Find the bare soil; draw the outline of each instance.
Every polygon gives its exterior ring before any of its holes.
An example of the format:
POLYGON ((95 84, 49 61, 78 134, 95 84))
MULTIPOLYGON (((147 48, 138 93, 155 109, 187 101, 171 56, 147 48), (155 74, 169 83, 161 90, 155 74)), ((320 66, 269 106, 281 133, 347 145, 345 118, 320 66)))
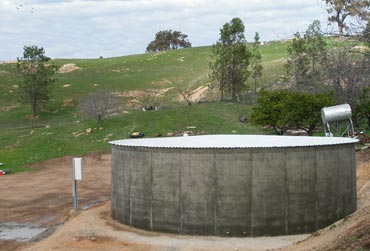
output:
POLYGON ((160 97, 164 96, 167 92, 173 89, 175 87, 168 87, 170 88, 158 89, 160 90, 154 89, 149 89, 142 91, 134 91, 118 92, 112 94, 119 96, 120 97, 125 97, 138 99, 142 99, 150 97, 160 97))
POLYGON ((0 223, 10 222, 23 223, 30 223, 49 228, 48 232, 29 242, 10 241, 0 240, 0 250, 25 250, 29 251, 52 250, 130 250, 136 251, 151 250, 175 251, 184 250, 243 250, 247 251, 256 250, 300 250, 304 251, 315 250, 370 250, 370 149, 357 152, 357 165, 358 209, 355 213, 337 222, 326 228, 309 235, 271 237, 251 238, 228 238, 183 236, 149 232, 128 227, 113 221, 110 217, 110 154, 96 154, 84 156, 84 166, 83 180, 78 183, 80 209, 76 212, 71 211, 72 205, 71 188, 72 190, 71 165, 72 157, 67 157, 46 161, 32 165, 34 171, 2 176, 0 178, 0 223))
POLYGON ((61 67, 59 68, 58 72, 61 73, 67 73, 75 71, 81 69, 81 68, 77 66, 73 63, 68 63, 70 64, 65 64, 61 67))
POLYGON ((178 101, 180 102, 184 102, 185 100, 183 95, 185 94, 187 97, 187 99, 193 103, 194 103, 198 102, 201 98, 205 97, 209 91, 209 87, 207 86, 200 86, 194 90, 188 90, 184 92, 186 93, 180 94, 178 96, 178 101))
MULTIPOLYGON (((10 175, 0 176, 0 223, 15 222, 20 224, 25 223, 31 223, 43 227, 50 227, 64 221, 69 217, 72 206, 72 173, 71 169, 72 163, 72 157, 63 157, 34 164, 30 167, 33 171, 10 175)), ((90 206, 110 199, 110 154, 95 154, 93 155, 85 156, 83 166, 84 167, 83 180, 78 183, 79 202, 81 208, 86 208, 90 206)), ((0 250, 14 250, 18 247, 22 247, 25 244, 13 241, 5 241, 0 239, 0 250)))

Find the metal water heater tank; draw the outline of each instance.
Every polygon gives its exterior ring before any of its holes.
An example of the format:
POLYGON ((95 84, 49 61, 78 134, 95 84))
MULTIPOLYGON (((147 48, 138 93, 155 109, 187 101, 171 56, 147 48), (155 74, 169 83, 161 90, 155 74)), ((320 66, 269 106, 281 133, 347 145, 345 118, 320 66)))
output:
POLYGON ((333 106, 329 107, 325 107, 321 109, 321 114, 322 120, 324 124, 334 122, 342 121, 346 120, 350 120, 352 115, 351 109, 350 105, 346 104, 342 104, 342 105, 333 106))

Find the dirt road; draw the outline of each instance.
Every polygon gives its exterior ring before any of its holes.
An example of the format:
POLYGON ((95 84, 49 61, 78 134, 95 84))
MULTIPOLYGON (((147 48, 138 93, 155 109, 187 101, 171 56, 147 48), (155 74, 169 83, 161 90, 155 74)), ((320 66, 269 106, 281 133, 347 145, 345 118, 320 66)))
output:
POLYGON ((330 226, 311 235, 292 236, 268 238, 226 238, 181 236, 168 234, 152 233, 127 227, 112 221, 109 216, 110 208, 110 202, 99 203, 109 199, 110 189, 110 154, 89 155, 84 157, 84 179, 79 183, 80 209, 87 208, 93 205, 100 205, 86 210, 80 210, 75 214, 71 214, 72 201, 71 194, 72 185, 71 180, 71 157, 45 161, 32 166, 36 171, 0 177, 0 223, 11 222, 33 224, 43 227, 51 227, 62 222, 49 237, 35 242, 25 242, 0 240, 0 250, 25 250, 29 251, 50 250, 135 250, 139 251, 148 250, 176 251, 183 250, 243 250, 247 251, 256 250, 268 250, 285 247, 282 250, 353 250, 370 250, 370 150, 357 152, 357 180, 359 204, 359 210, 352 215, 330 226))

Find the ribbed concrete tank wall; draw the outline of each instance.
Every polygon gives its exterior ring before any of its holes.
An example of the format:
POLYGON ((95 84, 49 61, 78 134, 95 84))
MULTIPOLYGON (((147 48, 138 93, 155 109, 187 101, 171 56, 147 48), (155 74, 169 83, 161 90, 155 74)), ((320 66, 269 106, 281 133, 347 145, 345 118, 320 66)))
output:
POLYGON ((247 236, 278 235, 308 233, 327 226, 355 211, 357 206, 356 191, 355 139, 345 138, 228 135, 211 135, 205 136, 114 141, 112 151, 112 217, 122 223, 142 229, 184 234, 227 236, 247 236))

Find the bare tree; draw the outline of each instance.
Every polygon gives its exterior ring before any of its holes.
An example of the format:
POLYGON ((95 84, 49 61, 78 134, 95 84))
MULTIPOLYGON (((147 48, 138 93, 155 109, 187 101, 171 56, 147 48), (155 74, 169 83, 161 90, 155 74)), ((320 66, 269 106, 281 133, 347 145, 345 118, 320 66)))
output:
POLYGON ((340 48, 333 50, 328 54, 328 58, 326 66, 326 70, 327 76, 330 82, 330 85, 334 88, 336 96, 336 101, 339 103, 349 103, 354 110, 355 103, 359 97, 362 89, 369 86, 370 71, 369 70, 369 58, 360 54, 354 52, 348 47, 344 47, 340 48))
POLYGON ((117 97, 113 94, 102 91, 100 92, 91 94, 81 100, 79 106, 82 116, 90 119, 92 118, 96 118, 101 128, 104 120, 112 115, 117 112, 117 106, 118 102, 117 97))

